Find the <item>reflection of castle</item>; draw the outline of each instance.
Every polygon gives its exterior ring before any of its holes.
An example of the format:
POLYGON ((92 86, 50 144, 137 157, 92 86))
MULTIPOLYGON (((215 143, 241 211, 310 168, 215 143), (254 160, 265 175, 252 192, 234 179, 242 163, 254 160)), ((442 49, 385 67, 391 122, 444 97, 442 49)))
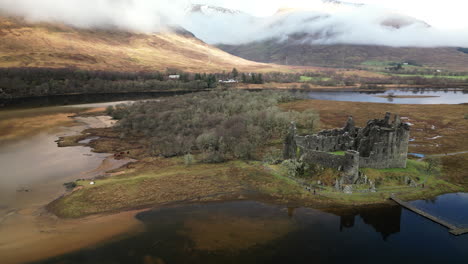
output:
POLYGON ((360 216, 365 224, 372 226, 375 230, 381 234, 383 239, 386 240, 392 234, 399 233, 400 231, 401 210, 402 210, 400 206, 394 206, 390 207, 374 208, 365 209, 361 209, 353 213, 344 214, 340 215, 340 231, 343 231, 344 228, 352 228, 354 225, 356 216, 360 216))

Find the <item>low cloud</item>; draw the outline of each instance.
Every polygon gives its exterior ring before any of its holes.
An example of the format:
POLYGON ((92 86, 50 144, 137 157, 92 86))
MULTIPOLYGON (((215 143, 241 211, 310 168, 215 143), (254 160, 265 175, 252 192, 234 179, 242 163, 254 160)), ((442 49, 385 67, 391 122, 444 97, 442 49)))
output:
POLYGON ((200 12, 190 12, 191 0, 32 0, 0 0, 0 10, 9 14, 22 16, 33 22, 37 21, 60 22, 79 27, 87 28, 98 27, 117 27, 122 29, 143 32, 157 32, 169 25, 181 25, 206 42, 212 44, 239 44, 270 39, 276 39, 280 41, 291 41, 291 36, 296 36, 293 40, 313 44, 334 44, 338 43, 386 45, 391 46, 418 46, 422 47, 445 46, 461 46, 468 47, 468 29, 452 30, 444 30, 429 26, 421 21, 390 12, 384 9, 373 6, 347 6, 343 8, 332 6, 317 7, 312 10, 303 10, 287 11, 264 17, 257 17, 241 12, 237 13, 221 12, 215 9, 205 8, 200 12), (334 12, 327 12, 328 8, 334 12), (302 34, 301 38, 296 37, 302 34))
POLYGON ((339 43, 354 44, 365 44, 394 46, 398 47, 405 46, 431 47, 438 46, 468 46, 468 29, 456 30, 444 30, 433 27, 422 21, 374 7, 356 7, 332 13, 328 13, 309 10, 301 10, 285 11, 269 17, 253 17, 246 14, 210 14, 206 15, 199 13, 193 14, 184 26, 206 41, 212 44, 238 44, 269 39, 276 39, 280 41, 291 41, 292 37, 297 41, 313 44, 335 44, 339 43), (302 35, 299 41, 297 35, 302 35))
POLYGON ((185 14, 184 8, 187 6, 188 2, 184 0, 80 0, 0 0, 0 9, 7 13, 24 17, 30 21, 60 22, 83 28, 108 27, 116 27, 128 30, 144 32, 156 32, 167 26, 179 23, 185 14))

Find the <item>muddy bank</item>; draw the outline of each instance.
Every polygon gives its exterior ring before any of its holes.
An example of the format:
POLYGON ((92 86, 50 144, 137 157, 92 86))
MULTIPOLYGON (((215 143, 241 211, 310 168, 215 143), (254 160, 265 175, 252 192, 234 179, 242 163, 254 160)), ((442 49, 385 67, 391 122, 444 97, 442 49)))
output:
POLYGON ((47 212, 43 206, 65 193, 64 183, 80 179, 89 179, 114 175, 111 171, 134 161, 128 158, 116 159, 111 154, 93 153, 89 147, 82 146, 67 148, 58 148, 54 141, 59 137, 78 135, 83 129, 99 127, 109 127, 113 123, 106 117, 91 117, 75 120, 70 117, 80 113, 88 114, 99 110, 80 107, 76 108, 54 107, 49 108, 1 111, 0 117, 4 118, 0 123, 0 138, 7 139, 0 143, 0 163, 2 170, 0 177, 0 253, 2 263, 24 263, 72 251, 114 238, 127 232, 133 232, 140 224, 133 217, 136 212, 128 212, 111 216, 90 217, 77 220, 63 220, 47 212))
POLYGON ((0 227, 0 255, 4 264, 11 264, 35 261, 63 254, 101 243, 121 239, 130 234, 134 234, 143 230, 142 224, 133 217, 140 211, 132 211, 109 215, 99 215, 82 219, 68 220, 59 219, 40 208, 28 208, 20 211, 4 220, 0 227))

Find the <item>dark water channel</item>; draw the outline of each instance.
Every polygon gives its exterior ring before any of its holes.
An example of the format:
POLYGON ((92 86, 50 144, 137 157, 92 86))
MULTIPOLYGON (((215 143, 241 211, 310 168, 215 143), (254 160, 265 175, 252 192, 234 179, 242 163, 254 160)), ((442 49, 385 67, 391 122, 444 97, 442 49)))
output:
MULTIPOLYGON (((453 236, 443 227, 398 206, 345 210, 323 211, 306 208, 290 208, 250 201, 233 202, 184 206, 151 210, 138 214, 137 218, 145 224, 146 231, 119 241, 44 261, 39 263, 280 263, 468 263, 468 235, 460 236, 453 236)), ((468 194, 448 194, 429 201, 414 201, 413 203, 425 209, 465 223, 468 218, 468 194)))
MULTIPOLYGON (((387 103, 404 104, 455 104, 468 103, 468 91, 459 89, 442 90, 420 89, 400 89, 393 90, 370 92, 346 91, 316 91, 308 92, 307 97, 320 100, 348 101, 361 102, 387 103), (398 96, 411 96, 414 98, 383 98, 378 96, 385 96, 391 94, 398 96), (420 99, 416 96, 428 96, 420 99)), ((6 100, 0 100, 0 109, 57 106, 100 103, 124 101, 131 101, 156 99, 162 97, 191 93, 194 91, 169 91, 165 92, 150 92, 128 93, 112 93, 90 94, 64 95, 12 99, 6 100)))
POLYGON ((9 99, 0 99, 0 108, 20 108, 60 106, 82 104, 87 104, 102 103, 124 101, 145 100, 158 98, 167 96, 171 96, 189 93, 192 91, 162 91, 160 92, 144 92, 122 93, 110 93, 88 94, 64 95, 33 97, 9 99))

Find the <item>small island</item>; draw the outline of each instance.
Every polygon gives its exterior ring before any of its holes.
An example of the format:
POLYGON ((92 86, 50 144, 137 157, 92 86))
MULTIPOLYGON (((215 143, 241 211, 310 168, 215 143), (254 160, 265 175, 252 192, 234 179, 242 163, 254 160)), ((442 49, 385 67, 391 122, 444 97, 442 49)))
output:
POLYGON ((392 123, 388 112, 383 119, 371 119, 363 129, 355 126, 353 118, 349 118, 343 129, 325 130, 312 135, 318 131, 320 117, 318 112, 312 108, 296 110, 305 104, 320 105, 320 101, 304 100, 286 92, 276 91, 251 92, 238 90, 216 90, 161 99, 157 101, 148 101, 106 108, 106 113, 118 121, 114 127, 87 129, 78 136, 60 139, 59 146, 84 145, 92 147, 95 152, 114 153, 113 159, 133 159, 127 165, 91 179, 81 179, 74 182, 75 188, 46 207, 59 217, 74 218, 93 214, 176 204, 237 200, 253 200, 283 204, 324 208, 388 203, 391 195, 397 193, 402 200, 429 197, 444 193, 462 191, 463 187, 444 180, 439 163, 434 159, 419 160, 407 159, 409 127, 396 115, 392 123), (96 140, 82 141, 92 137, 96 140))
POLYGON ((441 97, 439 96, 421 95, 394 95, 388 94, 386 95, 378 95, 374 97, 378 97, 380 98, 397 99, 413 99, 422 98, 426 98, 441 97))

